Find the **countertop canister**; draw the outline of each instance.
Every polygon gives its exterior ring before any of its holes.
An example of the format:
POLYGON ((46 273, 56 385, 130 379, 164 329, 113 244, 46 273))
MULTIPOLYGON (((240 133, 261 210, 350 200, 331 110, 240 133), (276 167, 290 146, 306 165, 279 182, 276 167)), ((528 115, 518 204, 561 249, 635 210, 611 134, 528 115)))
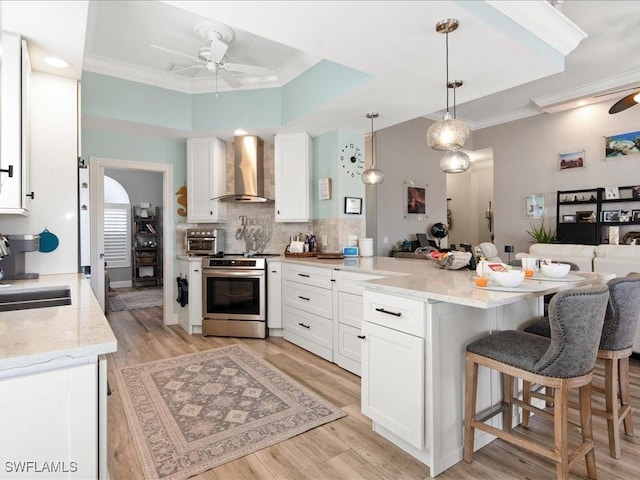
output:
POLYGON ((359 242, 360 255, 363 257, 369 257, 373 256, 373 238, 362 238, 359 242))

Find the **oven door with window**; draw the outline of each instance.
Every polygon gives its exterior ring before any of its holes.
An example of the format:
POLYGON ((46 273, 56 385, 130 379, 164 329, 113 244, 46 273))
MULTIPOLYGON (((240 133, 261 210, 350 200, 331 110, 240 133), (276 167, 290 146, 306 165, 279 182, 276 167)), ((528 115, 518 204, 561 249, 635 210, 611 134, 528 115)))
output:
POLYGON ((264 321, 266 317, 265 298, 266 293, 265 282, 265 270, 233 270, 203 269, 203 319, 255 320, 264 321))

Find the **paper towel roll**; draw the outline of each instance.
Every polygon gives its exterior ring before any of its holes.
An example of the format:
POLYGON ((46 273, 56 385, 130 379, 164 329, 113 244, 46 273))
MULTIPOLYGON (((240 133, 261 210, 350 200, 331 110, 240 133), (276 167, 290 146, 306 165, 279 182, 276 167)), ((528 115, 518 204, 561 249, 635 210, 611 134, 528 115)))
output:
POLYGON ((373 238, 363 238, 359 240, 359 245, 360 255, 363 257, 369 257, 373 256, 373 238))

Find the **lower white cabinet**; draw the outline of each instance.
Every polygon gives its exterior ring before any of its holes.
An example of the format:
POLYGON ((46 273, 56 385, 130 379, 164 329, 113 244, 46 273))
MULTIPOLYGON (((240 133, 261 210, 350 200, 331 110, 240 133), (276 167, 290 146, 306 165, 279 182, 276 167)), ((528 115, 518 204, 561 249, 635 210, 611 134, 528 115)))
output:
POLYGON ((421 325, 425 323, 423 303, 406 299, 401 309, 397 298, 364 292, 364 320, 362 324, 363 347, 362 352, 362 377, 361 400, 362 412, 380 426, 398 436, 417 449, 422 449, 425 441, 424 429, 425 415, 425 335, 420 335, 421 325))
POLYGON ((274 336, 281 336, 283 326, 282 303, 282 263, 279 261, 267 261, 267 326, 269 330, 269 335, 274 336))
POLYGON ((105 422, 99 422, 99 386, 98 363, 96 357, 72 361, 46 371, 34 371, 13 376, 11 371, 1 372, 4 378, 0 378, 0 423, 3 433, 0 437, 0 451, 2 455, 2 470, 7 478, 46 478, 51 479, 106 478, 106 472, 99 468, 99 463, 106 459, 100 458, 99 449, 104 441, 103 455, 106 451, 106 431, 99 433, 105 422), (20 470, 19 464, 32 470, 20 470))
POLYGON ((202 333, 202 272, 201 268, 202 262, 202 258, 194 257, 187 260, 181 259, 178 260, 178 276, 187 280, 188 286, 188 304, 183 307, 178 305, 178 321, 181 327, 190 334, 197 334, 202 333))

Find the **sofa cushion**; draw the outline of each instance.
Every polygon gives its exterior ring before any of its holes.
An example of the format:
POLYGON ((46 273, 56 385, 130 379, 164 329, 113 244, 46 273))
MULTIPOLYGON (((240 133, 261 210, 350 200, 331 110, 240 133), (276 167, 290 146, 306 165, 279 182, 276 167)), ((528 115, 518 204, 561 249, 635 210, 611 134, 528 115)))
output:
POLYGON ((593 272, 593 262, 596 246, 592 245, 570 244, 555 244, 535 243, 529 249, 529 255, 541 259, 550 259, 560 261, 565 261, 575 263, 579 267, 581 271, 593 272))
POLYGON ((596 256, 593 262, 594 272, 601 273, 607 273, 614 274, 618 276, 623 276, 631 272, 635 272, 640 271, 640 246, 636 245, 600 245, 596 247, 596 256))

